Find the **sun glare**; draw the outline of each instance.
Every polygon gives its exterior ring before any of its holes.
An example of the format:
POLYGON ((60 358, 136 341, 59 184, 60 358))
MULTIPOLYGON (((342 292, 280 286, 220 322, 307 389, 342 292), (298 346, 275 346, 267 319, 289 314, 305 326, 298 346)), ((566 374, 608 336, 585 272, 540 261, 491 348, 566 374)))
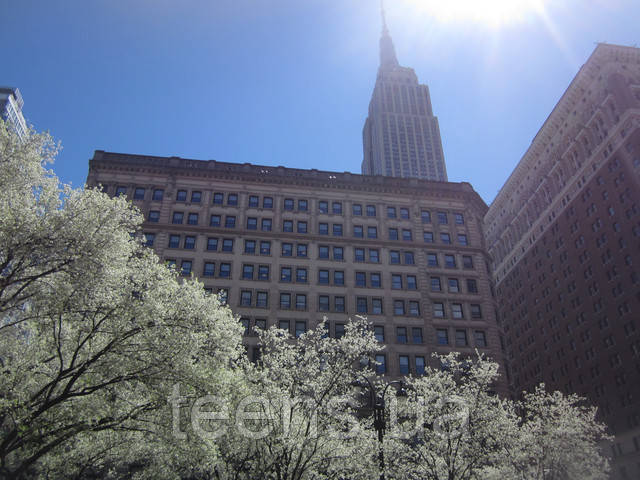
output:
POLYGON ((485 24, 494 27, 517 22, 523 20, 530 15, 542 12, 548 0, 410 0, 416 7, 433 15, 442 21, 464 21, 485 24))

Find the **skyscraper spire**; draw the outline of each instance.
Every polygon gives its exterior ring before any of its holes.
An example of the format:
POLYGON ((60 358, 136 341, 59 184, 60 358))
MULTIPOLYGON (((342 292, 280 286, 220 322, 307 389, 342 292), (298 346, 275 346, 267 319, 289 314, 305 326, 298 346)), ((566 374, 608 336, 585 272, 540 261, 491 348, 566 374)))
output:
POLYGON ((384 9, 383 0, 381 0, 382 35, 380 41, 380 68, 389 69, 399 66, 399 64, 397 60, 393 43, 388 31, 386 23, 385 11, 384 9))

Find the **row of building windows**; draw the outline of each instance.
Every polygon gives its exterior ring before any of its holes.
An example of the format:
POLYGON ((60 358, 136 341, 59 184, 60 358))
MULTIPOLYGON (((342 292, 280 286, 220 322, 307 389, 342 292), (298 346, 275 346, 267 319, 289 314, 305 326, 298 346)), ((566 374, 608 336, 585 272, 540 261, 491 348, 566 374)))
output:
MULTIPOLYGON (((318 212, 324 214, 343 215, 343 201, 318 200, 318 212)), ((249 195, 247 204, 249 208, 260 208, 271 209, 275 206, 273 196, 267 196, 249 195)), ((202 203, 203 192, 199 190, 192 190, 189 195, 189 190, 179 189, 176 193, 176 202, 202 203)), ((303 199, 283 198, 283 210, 288 211, 296 210, 302 212, 307 212, 309 208, 309 199, 303 199)), ((377 217, 377 205, 364 205, 357 203, 352 203, 352 216, 362 216, 365 212, 367 217, 377 217)), ((387 218, 393 219, 397 218, 404 219, 410 219, 410 210, 406 207, 386 206, 387 218)), ((147 188, 143 187, 133 187, 133 200, 144 200, 147 188)), ((226 206, 238 206, 239 198, 237 193, 226 193, 226 206)), ((212 205, 224 205, 225 193, 215 191, 212 196, 212 205)), ((164 189, 156 188, 151 190, 151 200, 156 201, 162 201, 164 197, 164 189)), ((437 211, 436 216, 439 224, 444 225, 449 223, 449 212, 437 211)), ((422 223, 431 223, 431 212, 427 210, 420 210, 420 216, 422 223)), ((454 223, 458 225, 464 225, 464 215, 457 212, 453 214, 454 223)), ((127 195, 127 187, 119 185, 115 187, 115 195, 127 195)), ((104 191, 108 190, 108 185, 101 185, 104 191)))

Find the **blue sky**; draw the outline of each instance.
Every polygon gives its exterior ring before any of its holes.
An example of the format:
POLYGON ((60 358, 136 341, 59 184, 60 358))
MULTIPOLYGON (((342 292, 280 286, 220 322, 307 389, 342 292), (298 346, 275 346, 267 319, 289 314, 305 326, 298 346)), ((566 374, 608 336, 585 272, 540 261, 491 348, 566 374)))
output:
MULTIPOLYGON (((0 0, 0 85, 19 86, 25 101, 24 114, 37 130, 48 130, 64 147, 53 168, 64 181, 83 186, 90 157, 96 149, 121 152, 355 172, 359 174, 362 157, 361 133, 376 76, 380 27, 378 0, 50 0, 0 0)), ((571 81, 598 43, 639 44, 640 0, 548 0, 543 15, 532 12, 499 26, 464 18, 444 19, 427 8, 432 0, 386 0, 387 21, 401 65, 414 68, 421 83, 429 85, 435 114, 439 117, 449 181, 469 181, 488 203, 492 200, 571 81)))

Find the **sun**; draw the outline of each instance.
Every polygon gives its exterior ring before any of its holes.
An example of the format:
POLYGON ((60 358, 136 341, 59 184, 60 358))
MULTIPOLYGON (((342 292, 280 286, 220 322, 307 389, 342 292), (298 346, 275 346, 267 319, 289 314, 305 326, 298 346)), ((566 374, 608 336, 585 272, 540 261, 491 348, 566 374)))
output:
POLYGON ((550 0, 409 0, 415 7, 434 16, 442 21, 451 22, 473 22, 495 27, 520 21, 530 15, 543 12, 545 5, 550 0))

